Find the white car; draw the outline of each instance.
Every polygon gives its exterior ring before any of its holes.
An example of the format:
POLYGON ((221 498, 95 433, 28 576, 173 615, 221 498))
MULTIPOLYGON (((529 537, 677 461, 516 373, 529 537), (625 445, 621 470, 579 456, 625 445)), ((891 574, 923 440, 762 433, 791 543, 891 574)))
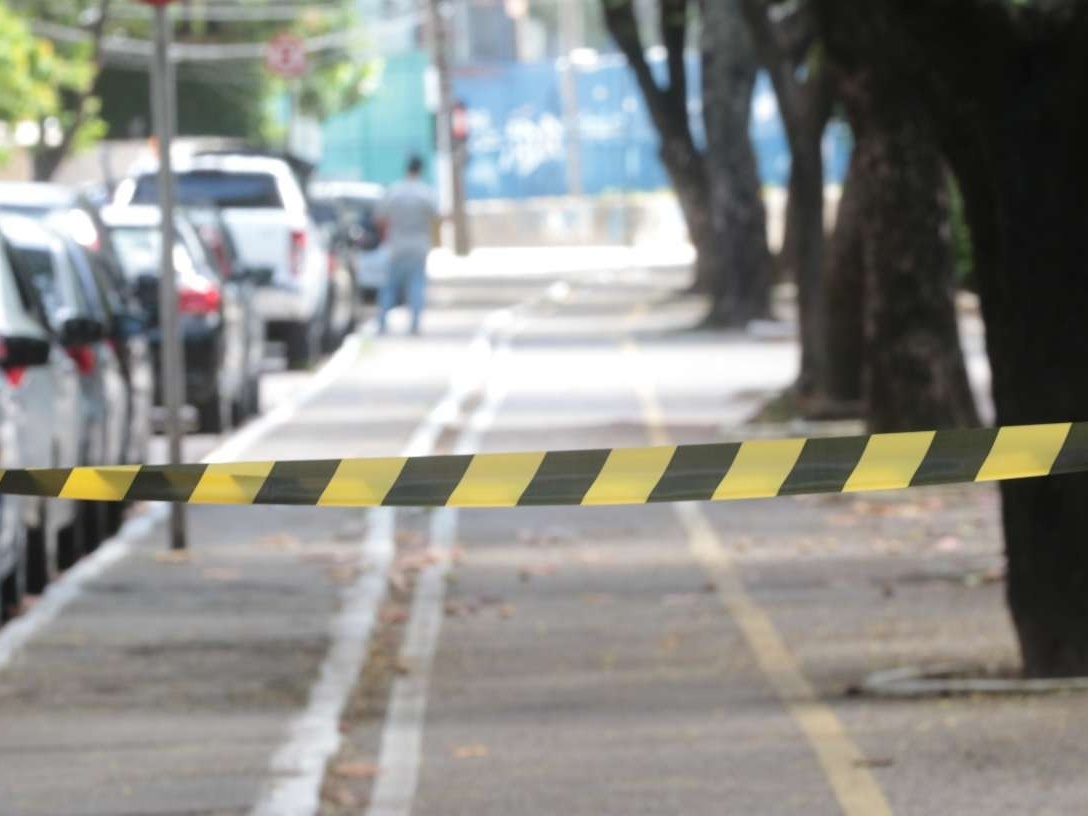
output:
MULTIPOLYGON (((18 460, 22 467, 70 467, 78 464, 81 420, 80 388, 76 363, 63 348, 50 330, 45 308, 33 284, 17 275, 9 259, 8 248, 5 242, 0 249, 0 338, 3 342, 0 360, 4 389, 10 396, 10 414, 18 444, 18 460)), ((22 561, 26 581, 10 580, 9 590, 40 592, 56 572, 58 550, 77 551, 81 549, 82 530, 77 522, 77 505, 74 501, 55 499, 30 499, 23 502, 22 517, 27 529, 25 557, 22 561)), ((61 485, 47 485, 54 492, 59 491, 61 485)))
MULTIPOLYGON (((19 611, 25 591, 26 581, 26 554, 27 530, 24 507, 27 500, 23 497, 11 495, 0 495, 0 623, 6 622, 19 611)), ((0 468, 7 469, 22 467, 13 401, 13 390, 4 382, 0 382, 0 468)))
MULTIPOLYGON (((289 368, 305 368, 317 358, 330 314, 332 266, 327 246, 309 211, 305 197, 292 168, 283 160, 271 157, 238 155, 197 155, 175 164, 176 196, 179 206, 218 206, 245 268, 270 273, 270 282, 258 290, 255 298, 270 338, 286 343, 289 368)), ((119 204, 158 204, 157 172, 151 167, 119 184, 114 201, 119 204)))

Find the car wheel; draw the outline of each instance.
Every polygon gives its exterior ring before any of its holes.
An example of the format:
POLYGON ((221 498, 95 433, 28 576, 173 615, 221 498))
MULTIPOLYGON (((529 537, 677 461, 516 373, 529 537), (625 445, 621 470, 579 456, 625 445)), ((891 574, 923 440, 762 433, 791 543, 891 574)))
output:
POLYGON ((9 621, 21 611, 25 595, 26 586, 25 559, 25 538, 26 532, 24 528, 16 541, 16 552, 20 554, 9 574, 0 581, 0 623, 9 621))
POLYGON ((260 375, 253 375, 246 390, 245 399, 244 410, 247 417, 257 416, 260 412, 260 401, 261 379, 260 375))
POLYGON ((227 428, 230 406, 223 400, 221 384, 217 382, 212 391, 198 407, 199 432, 218 434, 223 432, 227 428))
POLYGON ((47 504, 43 501, 39 517, 39 523, 37 527, 29 529, 27 533, 27 545, 25 567, 26 578, 25 583, 26 591, 31 594, 42 594, 53 574, 50 563, 48 508, 47 504))
POLYGON ((122 525, 124 520, 124 513, 126 506, 124 502, 108 502, 103 504, 103 509, 105 517, 105 522, 106 536, 110 537, 116 534, 122 525))
POLYGON ((290 324, 286 339, 287 363, 289 370, 304 370, 315 362, 321 337, 321 322, 317 320, 290 324))
POLYGON ((82 528, 82 545, 81 552, 75 553, 72 561, 67 564, 60 564, 62 569, 72 565, 81 556, 92 552, 110 535, 106 513, 107 504, 103 503, 86 501, 80 503, 78 514, 82 528))
POLYGON ((58 531, 56 556, 58 569, 62 571, 70 568, 84 555, 84 542, 92 543, 96 547, 99 527, 97 511, 93 502, 81 502, 77 512, 75 520, 65 527, 58 531))

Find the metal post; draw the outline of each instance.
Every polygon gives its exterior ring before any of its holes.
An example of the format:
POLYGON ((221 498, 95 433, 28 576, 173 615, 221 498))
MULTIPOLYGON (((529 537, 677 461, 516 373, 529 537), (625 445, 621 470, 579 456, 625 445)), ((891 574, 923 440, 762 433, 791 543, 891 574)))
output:
POLYGON ((576 69, 572 56, 575 49, 583 46, 582 6, 580 0, 563 0, 560 9, 559 31, 560 41, 560 53, 564 55, 565 66, 561 74, 561 101, 565 136, 567 193, 573 197, 581 197, 583 193, 582 161, 576 69))
POLYGON ((430 0, 428 5, 432 58, 438 78, 439 94, 439 108, 437 120, 438 151, 441 156, 448 157, 450 174, 451 208, 454 236, 454 250, 457 255, 467 255, 470 248, 463 178, 466 146, 456 144, 452 131, 453 89, 449 63, 448 0, 430 0))
MULTIPOLYGON (((178 323, 177 298, 173 252, 175 242, 173 181, 170 156, 173 127, 173 91, 170 86, 173 75, 170 63, 170 23, 165 6, 157 5, 155 9, 155 45, 151 89, 151 105, 154 117, 159 160, 158 192, 161 215, 161 260, 159 290, 159 312, 162 393, 166 412, 166 427, 169 440, 169 464, 182 463, 182 430, 181 417, 183 361, 178 323)), ((171 508, 170 543, 173 550, 183 550, 186 546, 184 504, 174 503, 171 508)))

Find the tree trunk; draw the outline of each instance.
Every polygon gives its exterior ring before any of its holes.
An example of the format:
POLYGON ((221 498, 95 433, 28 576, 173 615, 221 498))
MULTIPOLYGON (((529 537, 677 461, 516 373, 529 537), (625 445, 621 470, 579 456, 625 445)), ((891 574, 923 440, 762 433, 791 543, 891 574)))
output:
POLYGON ((754 152, 749 135, 750 111, 757 67, 755 51, 739 2, 707 2, 703 4, 703 103, 707 140, 707 173, 709 178, 711 227, 720 258, 720 269, 713 281, 714 307, 709 321, 718 325, 743 327, 753 318, 767 315, 769 311, 770 256, 767 245, 765 212, 754 152))
POLYGON ((659 155, 669 177, 695 251, 695 275, 692 290, 702 293, 710 293, 721 268, 721 257, 717 251, 710 211, 710 188, 704 158, 687 140, 662 134, 662 142, 659 155))
MULTIPOLYGON (((922 105, 959 182, 973 245, 975 271, 985 323, 998 424, 1088 420, 1088 288, 1083 245, 1088 226, 1088 96, 1088 7, 1084 4, 1033 4, 1014 8, 984 0, 962 0, 954 4, 932 0, 818 0, 825 36, 835 60, 849 59, 879 72, 879 91, 888 104, 922 105)), ((1020 646, 1024 672, 1029 676, 1088 675, 1088 474, 1004 482, 1001 486, 1008 572, 1007 595, 1020 646)))
MULTIPOLYGON (((975 265, 984 315, 998 424, 1014 424, 1088 419, 1088 287, 1082 237, 1088 233, 1088 197, 1082 180, 1088 178, 1083 146, 1088 135, 1088 92, 1082 75, 1075 81, 1081 97, 1053 110, 1036 96, 1028 104, 1026 88, 1010 88, 1024 104, 1019 116, 995 118, 992 149, 1010 157, 1032 156, 1030 163, 1016 159, 994 173, 994 182, 960 178, 975 250, 975 265)), ((1088 676, 1088 474, 1001 483, 1008 571, 1007 596, 1020 645, 1024 671, 1028 676, 1088 676)))
POLYGON ((828 246, 824 277, 825 299, 828 318, 825 325, 827 357, 826 381, 828 400, 843 405, 856 405, 861 414, 864 337, 863 319, 864 289, 864 264, 862 246, 862 221, 866 217, 864 188, 866 180, 857 168, 857 149, 854 150, 844 183, 833 235, 828 246))
POLYGON ((32 165, 34 181, 46 182, 51 181, 64 159, 67 151, 56 148, 47 148, 43 147, 33 153, 32 165))
POLYGON ((885 104, 867 71, 857 70, 841 78, 838 84, 856 137, 852 166, 863 182, 863 217, 860 222, 865 297, 863 394, 866 418, 872 431, 881 432, 971 426, 978 423, 960 344, 954 297, 954 260, 944 167, 940 151, 922 112, 911 106, 885 104))
POLYGON ((791 272, 797 286, 801 351, 800 373, 797 387, 802 404, 816 405, 825 399, 826 358, 822 272, 824 245, 823 171, 821 149, 821 140, 825 119, 821 119, 818 126, 798 128, 790 135, 791 169, 786 219, 791 222, 791 242, 787 248, 791 254, 785 261, 785 268, 791 272))
POLYGON ((696 254, 694 291, 712 293, 723 266, 716 248, 710 216, 710 189, 704 157, 695 145, 691 131, 687 103, 687 82, 684 59, 687 25, 687 0, 658 0, 661 33, 667 54, 668 82, 663 85, 658 83, 646 59, 633 0, 602 0, 602 9, 607 29, 628 62, 661 142, 660 157, 674 189, 696 254))

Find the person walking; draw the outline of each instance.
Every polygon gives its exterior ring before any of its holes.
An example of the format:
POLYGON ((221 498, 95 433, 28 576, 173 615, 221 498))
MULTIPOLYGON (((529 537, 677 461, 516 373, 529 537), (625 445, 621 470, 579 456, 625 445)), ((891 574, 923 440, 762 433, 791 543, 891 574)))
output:
POLYGON ((384 232, 388 249, 389 267, 384 284, 380 288, 378 298, 378 327, 380 335, 385 333, 388 312, 404 298, 410 310, 412 334, 419 334, 421 317, 425 302, 426 278, 426 261, 433 244, 433 226, 438 215, 436 197, 430 186, 422 178, 423 160, 414 154, 408 161, 405 178, 390 187, 378 208, 379 222, 384 232))

